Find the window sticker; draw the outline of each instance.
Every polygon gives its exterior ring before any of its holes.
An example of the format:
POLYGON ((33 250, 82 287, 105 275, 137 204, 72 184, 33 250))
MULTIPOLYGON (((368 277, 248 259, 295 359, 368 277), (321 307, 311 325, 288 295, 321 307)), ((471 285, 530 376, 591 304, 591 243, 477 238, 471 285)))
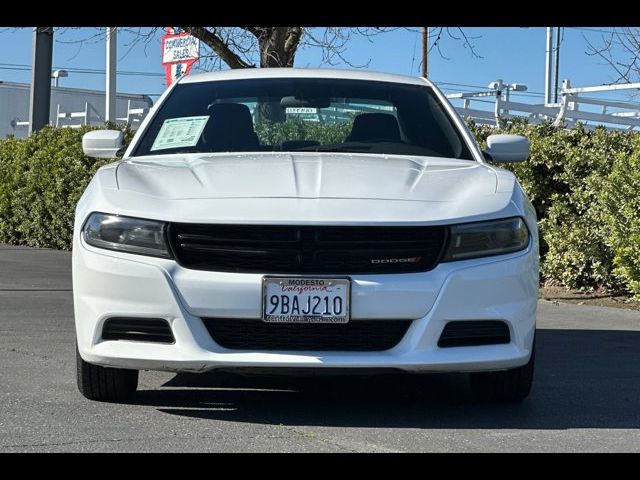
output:
POLYGON ((192 147, 196 145, 210 116, 194 116, 192 117, 186 117, 174 118, 165 120, 150 150, 151 151, 184 147, 192 147))

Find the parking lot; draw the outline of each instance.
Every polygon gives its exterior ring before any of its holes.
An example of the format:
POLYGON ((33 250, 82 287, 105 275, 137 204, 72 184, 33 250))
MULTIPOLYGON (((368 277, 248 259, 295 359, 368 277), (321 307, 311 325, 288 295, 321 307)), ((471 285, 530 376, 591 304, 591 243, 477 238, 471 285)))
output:
POLYGON ((329 378, 299 378, 237 375, 214 373, 195 375, 142 372, 136 400, 128 404, 102 404, 85 400, 75 386, 74 333, 69 252, 0 246, 0 451, 325 451, 348 452, 461 451, 640 451, 640 311, 539 302, 537 362, 533 393, 522 405, 484 405, 472 403, 464 376, 329 378))

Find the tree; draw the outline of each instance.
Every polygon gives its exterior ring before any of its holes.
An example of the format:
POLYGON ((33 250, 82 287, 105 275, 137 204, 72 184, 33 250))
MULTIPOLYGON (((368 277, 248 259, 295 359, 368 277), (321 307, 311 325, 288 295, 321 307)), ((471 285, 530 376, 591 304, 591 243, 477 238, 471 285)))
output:
MULTIPOLYGON (((315 48, 322 52, 321 64, 333 66, 341 64, 357 68, 367 67, 369 63, 357 64, 351 61, 347 53, 350 42, 356 38, 364 38, 372 42, 373 37, 401 29, 419 33, 423 27, 302 27, 298 26, 280 27, 256 26, 222 27, 205 27, 183 26, 173 28, 187 32, 199 39, 208 49, 201 55, 197 66, 198 70, 210 71, 227 67, 233 69, 263 67, 294 67, 297 52, 302 48, 315 48)), ((473 57, 480 58, 473 45, 473 40, 480 37, 471 37, 460 27, 430 27, 429 51, 436 49, 441 57, 450 60, 445 56, 442 46, 444 38, 460 42, 468 49, 473 57)), ((117 27, 121 31, 127 32, 131 39, 124 45, 127 50, 124 56, 140 44, 144 44, 145 50, 152 43, 157 41, 162 29, 158 27, 117 27)), ((270 120, 279 121, 284 119, 284 114, 279 106, 271 105, 267 102, 260 102, 259 113, 270 120)), ((92 43, 104 39, 105 28, 99 28, 95 34, 83 39, 66 42, 79 44, 92 43)), ((62 33, 67 29, 76 27, 64 27, 57 30, 62 33)))
POLYGON ((640 81, 640 27, 621 27, 619 28, 611 28, 608 32, 603 30, 598 42, 589 40, 583 33, 583 37, 588 47, 586 54, 599 57, 611 67, 617 76, 617 78, 614 83, 640 81))
POLYGON ((210 48, 219 59, 232 69, 254 67, 258 66, 252 56, 257 52, 259 56, 259 67, 293 67, 296 53, 303 35, 303 27, 180 27, 185 31, 198 38, 210 48))
MULTIPOLYGON (((358 64, 351 61, 348 54, 348 48, 351 41, 357 38, 364 38, 372 42, 374 37, 398 30, 406 30, 419 34, 423 27, 261 27, 242 26, 238 27, 173 27, 188 32, 199 39, 211 51, 201 55, 198 70, 207 70, 229 68, 276 67, 294 67, 296 54, 302 48, 315 48, 322 52, 321 64, 331 66, 342 64, 357 68, 367 67, 369 62, 358 64)), ((469 36, 461 27, 430 27, 429 53, 435 48, 441 57, 449 60, 444 53, 443 44, 445 39, 461 42, 474 58, 483 58, 476 52, 473 42, 479 36, 469 36)), ((164 28, 156 27, 118 27, 118 31, 128 32, 130 40, 124 45, 127 51, 124 56, 143 43, 145 50, 149 45, 157 41, 164 28)), ((105 27, 95 28, 95 33, 78 40, 66 41, 59 38, 57 42, 82 45, 86 43, 94 43, 105 40, 105 27)), ((80 27, 60 27, 55 30, 63 35, 67 30, 76 30, 80 27)))
MULTIPOLYGON (((349 42, 355 37, 364 37, 370 40, 374 37, 401 28, 418 31, 420 28, 402 27, 324 27, 320 28, 296 27, 178 27, 198 38, 212 50, 211 58, 219 69, 224 64, 231 68, 268 67, 293 67, 297 51, 303 47, 319 48, 322 52, 322 63, 330 65, 341 63, 356 67, 364 67, 368 64, 360 65, 352 63, 346 54, 349 42)), ((442 57, 441 40, 444 35, 454 40, 464 42, 464 46, 469 49, 473 56, 479 58, 470 37, 460 28, 433 27, 432 41, 429 49, 437 48, 442 57)))
MULTIPOLYGON (((313 48, 321 51, 321 64, 332 66, 341 64, 356 68, 367 67, 370 60, 361 64, 354 63, 348 56, 349 43, 357 38, 364 38, 372 43, 374 37, 397 30, 407 30, 419 34, 423 27, 302 27, 298 26, 286 27, 249 26, 229 27, 202 27, 185 26, 174 28, 187 32, 196 37, 207 47, 201 55, 196 68, 201 71, 210 71, 227 67, 232 69, 262 67, 294 67, 297 52, 302 48, 313 48)), ((444 39, 461 42, 474 58, 481 58, 474 48, 473 41, 480 37, 471 37, 460 27, 430 27, 429 51, 436 49, 441 57, 447 59, 442 46, 444 39)), ((118 27, 119 31, 126 32, 128 39, 125 43, 125 56, 134 49, 142 45, 146 51, 148 46, 159 41, 159 37, 164 29, 159 27, 118 27)), ((78 53, 83 44, 103 41, 105 37, 105 28, 96 28, 94 33, 70 42, 58 38, 58 42, 79 45, 78 53)), ((267 102, 262 102, 259 109, 267 118, 276 120, 284 118, 280 108, 271 108, 267 102)), ((77 30, 78 26, 55 28, 58 33, 64 34, 66 30, 77 30)))
MULTIPOLYGON (((302 47, 312 47, 321 49, 323 64, 335 65, 340 62, 355 67, 363 67, 367 65, 355 65, 346 56, 348 44, 354 36, 369 38, 398 29, 395 27, 337 27, 311 28, 295 26, 291 27, 190 27, 184 26, 179 28, 193 35, 210 48, 213 54, 210 58, 214 64, 214 68, 221 68, 223 63, 232 69, 258 67, 293 67, 297 51, 302 47)), ((455 29, 459 34, 454 33, 452 28, 436 27, 430 48, 437 48, 443 58, 440 42, 444 32, 453 40, 464 41, 464 46, 469 49, 474 56, 478 57, 469 38, 461 28, 455 29)), ((259 103, 258 116, 277 122, 285 119, 284 111, 277 105, 265 101, 259 103)))

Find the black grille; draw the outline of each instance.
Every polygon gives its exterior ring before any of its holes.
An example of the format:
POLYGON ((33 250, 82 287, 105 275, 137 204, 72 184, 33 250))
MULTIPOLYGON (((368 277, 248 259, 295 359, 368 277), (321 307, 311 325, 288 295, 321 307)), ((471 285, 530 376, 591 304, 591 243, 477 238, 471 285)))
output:
POLYGON ((170 327, 167 321, 163 319, 151 318, 123 318, 110 318, 106 320, 103 327, 102 336, 103 340, 130 340, 159 343, 174 343, 174 338, 170 327))
POLYGON ((354 320, 344 324, 284 323, 269 323, 258 320, 211 318, 203 318, 204 323, 214 341, 224 348, 242 350, 336 351, 380 351, 387 350, 398 344, 411 324, 411 320, 354 320))
POLYGON ((502 344, 510 343, 510 334, 509 329, 506 323, 502 321, 481 321, 454 321, 447 323, 442 333, 438 342, 438 347, 481 346, 479 345, 502 344))
POLYGON ((436 266, 442 254, 447 239, 447 228, 443 226, 409 227, 301 226, 217 225, 172 223, 169 227, 169 240, 178 264, 191 269, 245 273, 287 273, 291 274, 318 273, 343 273, 347 274, 420 272, 430 270, 436 266))

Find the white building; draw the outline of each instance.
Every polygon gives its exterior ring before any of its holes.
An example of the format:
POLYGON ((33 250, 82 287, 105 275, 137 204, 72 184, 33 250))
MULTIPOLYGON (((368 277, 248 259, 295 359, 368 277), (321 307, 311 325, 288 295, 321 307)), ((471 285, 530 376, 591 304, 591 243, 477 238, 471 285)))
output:
MULTIPOLYGON (((66 87, 51 87, 50 124, 56 126, 67 126, 76 127, 84 125, 99 125, 104 123, 105 105, 105 91, 70 88, 66 87)), ((21 83, 5 82, 0 81, 0 139, 10 134, 23 139, 28 135, 30 85, 21 83)), ((137 128, 153 103, 149 96, 140 94, 125 94, 117 93, 116 115, 118 123, 130 123, 133 128, 137 128)))

